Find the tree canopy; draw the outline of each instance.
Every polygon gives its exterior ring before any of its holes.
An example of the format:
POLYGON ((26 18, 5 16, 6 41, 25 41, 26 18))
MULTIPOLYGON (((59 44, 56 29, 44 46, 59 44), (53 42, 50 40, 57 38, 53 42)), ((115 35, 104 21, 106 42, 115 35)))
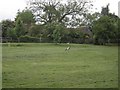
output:
POLYGON ((21 11, 22 12, 18 11, 17 15, 14 21, 9 20, 5 20, 1 22, 2 26, 2 36, 5 37, 10 37, 15 39, 16 40, 20 41, 20 39, 24 41, 26 40, 30 40, 31 42, 35 41, 40 42, 52 42, 57 43, 64 42, 83 43, 88 43, 90 39, 90 43, 94 41, 95 43, 100 44, 105 44, 111 42, 115 42, 119 40, 120 35, 119 31, 120 31, 119 27, 120 21, 119 17, 112 13, 111 14, 109 8, 109 4, 105 7, 101 7, 101 13, 97 12, 93 13, 89 12, 93 5, 92 4, 92 0, 69 0, 65 1, 61 0, 29 0, 28 3, 28 7, 21 11))
POLYGON ((1 22, 2 26, 2 37, 7 37, 8 36, 7 32, 12 28, 14 27, 14 21, 8 20, 9 19, 5 20, 4 20, 1 22))
POLYGON ((118 23, 120 19, 119 18, 119 17, 109 12, 109 4, 104 8, 102 8, 101 15, 101 16, 98 20, 93 23, 93 29, 92 27, 93 30, 95 42, 97 44, 103 44, 111 42, 109 41, 114 42, 112 41, 117 42, 119 39, 119 35, 118 37, 120 29, 118 28, 118 24, 120 23, 118 23))
MULTIPOLYGON (((73 22, 76 23, 76 27, 79 23, 77 22, 81 22, 79 20, 81 17, 82 16, 88 12, 88 9, 90 9, 92 5, 92 2, 89 0, 68 0, 68 1, 63 3, 62 1, 54 0, 30 0, 29 3, 29 7, 35 15, 35 18, 37 22, 41 24, 45 24, 53 22, 65 23, 65 25, 67 25, 71 26, 71 22, 75 21, 73 22)), ((75 24, 74 25, 75 27, 75 24)))

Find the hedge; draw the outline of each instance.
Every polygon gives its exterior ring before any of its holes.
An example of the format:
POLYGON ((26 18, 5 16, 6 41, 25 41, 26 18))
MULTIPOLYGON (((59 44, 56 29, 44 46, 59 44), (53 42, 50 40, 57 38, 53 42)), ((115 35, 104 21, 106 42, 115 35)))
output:
POLYGON ((40 42, 40 39, 36 37, 33 37, 26 35, 25 36, 21 36, 20 38, 20 42, 36 42, 34 43, 40 42))

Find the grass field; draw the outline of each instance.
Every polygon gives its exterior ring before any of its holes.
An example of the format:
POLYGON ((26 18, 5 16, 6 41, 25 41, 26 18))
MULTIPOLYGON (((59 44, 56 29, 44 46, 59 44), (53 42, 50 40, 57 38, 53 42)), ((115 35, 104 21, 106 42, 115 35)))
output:
POLYGON ((2 44, 0 42, 0 89, 2 89, 2 44))
POLYGON ((40 43, 36 44, 32 44, 28 43, 29 44, 23 44, 23 43, 19 45, 15 44, 7 45, 8 44, 3 44, 3 49, 2 47, 3 53, 3 58, 2 56, 3 62, 3 84, 2 82, 3 88, 13 88, 11 87, 18 88, 109 88, 107 87, 113 88, 118 87, 118 50, 117 46, 103 46, 89 45, 71 44, 71 48, 69 51, 65 51, 65 48, 69 45, 65 44, 62 44, 58 45, 45 43, 40 44, 40 43))

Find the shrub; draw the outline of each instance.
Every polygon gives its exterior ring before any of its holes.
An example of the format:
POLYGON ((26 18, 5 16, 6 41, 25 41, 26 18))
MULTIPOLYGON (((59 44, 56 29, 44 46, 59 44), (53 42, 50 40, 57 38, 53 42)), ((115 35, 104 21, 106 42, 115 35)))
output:
POLYGON ((34 43, 39 42, 40 42, 40 39, 36 37, 33 37, 26 35, 25 36, 21 36, 20 38, 20 42, 36 42, 34 43))

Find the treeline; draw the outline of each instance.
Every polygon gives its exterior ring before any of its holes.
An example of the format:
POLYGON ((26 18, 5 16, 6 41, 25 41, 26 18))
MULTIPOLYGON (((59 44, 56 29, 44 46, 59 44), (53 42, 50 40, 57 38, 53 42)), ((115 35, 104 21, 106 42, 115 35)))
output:
POLYGON ((119 28, 120 21, 119 17, 109 12, 109 5, 106 5, 108 6, 102 8, 101 13, 93 13, 95 14, 88 13, 86 6, 92 6, 91 2, 88 2, 88 4, 85 3, 85 1, 78 2, 75 0, 73 1, 75 2, 66 2, 65 4, 58 2, 48 2, 44 1, 38 2, 39 1, 32 2, 34 1, 29 1, 30 5, 29 8, 27 8, 21 12, 19 11, 18 11, 15 21, 8 20, 4 20, 1 22, 2 26, 2 34, 3 42, 43 42, 64 43, 68 42, 73 43, 91 43, 104 45, 110 43, 117 43, 119 42, 120 34, 120 26, 119 28))

